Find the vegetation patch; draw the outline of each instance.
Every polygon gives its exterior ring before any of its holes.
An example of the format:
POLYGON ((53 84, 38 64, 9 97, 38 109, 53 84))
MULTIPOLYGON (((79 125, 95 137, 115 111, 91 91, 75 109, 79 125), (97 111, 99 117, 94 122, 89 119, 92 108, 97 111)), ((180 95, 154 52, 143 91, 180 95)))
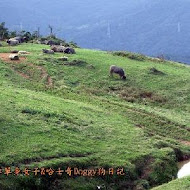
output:
MULTIPOLYGON (((36 167, 55 168, 64 167, 99 168, 123 168, 127 175, 121 175, 88 177, 80 176, 75 177, 39 176, 35 177, 15 176, 0 176, 0 183, 1 189, 82 189, 95 189, 99 186, 103 189, 149 189, 157 185, 167 182, 176 177, 177 171, 177 161, 186 158, 190 155, 189 148, 189 127, 190 121, 189 116, 190 106, 190 76, 189 67, 165 61, 159 63, 145 59, 143 63, 126 57, 116 56, 100 51, 81 49, 77 49, 77 54, 68 55, 69 59, 76 60, 69 65, 62 66, 64 62, 56 62, 58 54, 50 56, 42 56, 41 50, 48 45, 27 43, 17 46, 17 50, 25 50, 32 53, 26 57, 28 63, 18 64, 7 64, 6 61, 0 60, 0 103, 1 107, 0 120, 0 145, 2 152, 0 156, 0 163, 4 166, 18 165, 22 168, 28 166, 32 169, 36 167), (111 65, 116 65, 124 69, 127 75, 127 81, 109 77, 109 69, 111 65), (163 81, 163 76, 148 73, 150 68, 154 68, 166 74, 163 81), (53 88, 45 88, 44 83, 50 75, 53 81, 53 88), (31 80, 18 76, 15 71, 27 74, 31 80), (14 72, 10 67, 15 68, 14 72)), ((10 52, 10 48, 6 46, 0 48, 0 52, 10 52)))
POLYGON ((164 72, 157 70, 159 69, 154 68, 150 68, 149 72, 150 74, 159 75, 165 75, 165 73, 162 73, 164 72))
POLYGON ((190 177, 187 177, 185 178, 174 180, 170 182, 165 184, 158 187, 153 188, 152 190, 182 190, 180 189, 188 190, 190 187, 190 177))
POLYGON ((142 54, 133 53, 129 52, 121 51, 115 51, 117 52, 112 52, 113 55, 117 56, 126 57, 133 60, 141 61, 145 61, 146 60, 146 56, 142 54))
POLYGON ((27 109, 23 109, 22 112, 24 114, 32 114, 30 115, 40 114, 41 112, 37 110, 29 109, 31 108, 25 108, 27 109))
POLYGON ((66 62, 62 65, 73 66, 84 66, 88 63, 82 60, 72 60, 74 61, 66 62))
POLYGON ((117 87, 111 86, 113 87, 109 87, 109 91, 119 95, 120 97, 129 102, 141 102, 145 100, 150 102, 159 103, 165 103, 167 101, 165 97, 154 93, 149 91, 147 91, 133 87, 128 86, 130 87, 125 86, 121 88, 122 87, 117 87))

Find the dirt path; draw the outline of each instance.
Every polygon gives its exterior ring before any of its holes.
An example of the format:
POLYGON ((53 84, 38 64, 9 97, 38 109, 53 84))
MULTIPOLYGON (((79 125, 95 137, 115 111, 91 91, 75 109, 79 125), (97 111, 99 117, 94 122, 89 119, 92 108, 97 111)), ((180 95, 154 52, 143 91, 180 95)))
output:
MULTIPOLYGON (((47 72, 43 67, 34 65, 35 64, 29 63, 28 65, 39 70, 41 74, 40 77, 42 79, 46 79, 47 83, 47 87, 51 87, 53 86, 53 82, 51 78, 51 76, 49 76, 47 72)), ((6 63, 17 64, 23 63, 27 60, 26 57, 19 57, 19 60, 10 60, 9 55, 13 53, 0 53, 0 59, 6 63)), ((12 68, 12 70, 22 77, 26 79, 30 79, 31 77, 22 72, 18 71, 17 71, 12 68)))
POLYGON ((13 68, 12 70, 22 77, 26 79, 29 79, 31 77, 21 72, 17 71, 16 72, 13 68))
POLYGON ((19 57, 19 60, 10 60, 9 55, 14 53, 0 53, 0 59, 5 62, 8 63, 21 63, 25 61, 26 59, 26 57, 19 57))
POLYGON ((184 141, 182 140, 179 142, 185 145, 190 146, 190 141, 184 141))
POLYGON ((47 78, 47 80, 48 86, 53 86, 53 82, 50 76, 49 76, 44 68, 40 66, 36 66, 37 69, 41 71, 41 77, 42 79, 47 78))

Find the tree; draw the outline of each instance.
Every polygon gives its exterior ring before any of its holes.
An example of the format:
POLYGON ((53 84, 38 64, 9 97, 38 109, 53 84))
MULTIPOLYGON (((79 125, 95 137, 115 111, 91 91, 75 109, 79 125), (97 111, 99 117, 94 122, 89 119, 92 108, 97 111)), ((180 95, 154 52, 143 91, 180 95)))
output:
POLYGON ((48 27, 50 30, 50 36, 53 36, 53 28, 50 24, 48 27))
POLYGON ((40 36, 40 27, 38 27, 37 34, 37 38, 41 37, 40 36))
POLYGON ((32 34, 32 38, 34 39, 38 39, 40 36, 40 27, 38 27, 36 32, 35 30, 32 34))
POLYGON ((5 22, 2 22, 0 25, 0 39, 3 39, 8 38, 8 33, 9 33, 7 28, 5 26, 5 22))
POLYGON ((17 36, 17 31, 10 31, 9 33, 9 37, 11 38, 15 38, 13 37, 17 36))
POLYGON ((27 33, 25 32, 27 31, 23 30, 19 32, 19 36, 23 36, 27 33))
POLYGON ((72 41, 68 43, 70 44, 69 45, 74 48, 79 48, 79 46, 77 45, 78 44, 72 41))
POLYGON ((36 39, 39 38, 38 31, 34 31, 32 34, 32 39, 36 39))
POLYGON ((23 36, 24 38, 25 36, 27 40, 31 40, 32 38, 32 34, 30 32, 26 32, 23 36))

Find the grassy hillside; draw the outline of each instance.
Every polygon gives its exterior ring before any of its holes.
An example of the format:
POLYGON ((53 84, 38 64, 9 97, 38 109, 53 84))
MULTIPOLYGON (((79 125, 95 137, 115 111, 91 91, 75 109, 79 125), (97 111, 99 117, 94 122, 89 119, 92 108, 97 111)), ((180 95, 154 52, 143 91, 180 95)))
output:
POLYGON ((0 183, 1 189, 47 189, 92 189, 101 184, 103 189, 108 188, 112 189, 149 188, 167 182, 176 177, 177 171, 177 161, 189 156, 190 128, 190 68, 184 65, 146 58, 142 61, 136 60, 135 56, 131 59, 124 57, 116 56, 109 52, 80 49, 76 49, 76 55, 68 55, 69 61, 64 62, 57 59, 63 55, 59 53, 52 55, 43 55, 41 49, 49 47, 44 45, 25 44, 15 47, 0 47, 0 57, 4 57, 0 61, 0 140, 1 153, 0 158, 0 164, 2 168, 9 166, 14 170, 16 166, 22 169, 27 167, 32 169, 36 167, 52 168, 56 169, 61 168, 65 170, 69 167, 88 168, 114 168, 114 171, 124 167, 125 175, 86 177, 69 177, 68 175, 47 177, 32 175, 28 176, 0 175, 0 183), (123 67, 127 75, 127 81, 122 81, 117 76, 109 77, 109 67, 114 64, 123 67), (22 58, 20 62, 10 62, 6 57, 8 52, 15 49, 27 51, 31 53, 22 58), (164 74, 158 74, 149 72, 154 67, 164 74))
POLYGON ((41 35, 49 35, 50 31, 48 27, 50 24, 53 28, 53 31, 56 35, 69 41, 74 41, 82 47, 91 48, 95 48, 105 50, 125 50, 142 53, 148 55, 158 56, 164 54, 168 59, 185 62, 190 64, 189 51, 190 53, 189 38, 190 29, 189 20, 190 15, 189 11, 190 7, 188 0, 164 0, 153 1, 149 0, 119 0, 118 2, 114 1, 104 0, 104 3, 100 0, 93 1, 89 0, 83 0, 82 2, 78 0, 64 1, 53 0, 55 1, 39 0, 28 1, 22 0, 9 0, 3 0, 0 5, 0 20, 5 21, 6 25, 9 29, 18 31, 22 30, 31 31, 36 31, 39 26, 41 35), (22 18, 24 14, 25 19, 22 18))
POLYGON ((190 178, 183 178, 185 179, 181 179, 175 180, 167 184, 165 184, 159 187, 152 189, 153 190, 164 190, 162 189, 167 190, 172 190, 176 189, 174 190, 179 190, 183 189, 186 190, 190 189, 190 178))

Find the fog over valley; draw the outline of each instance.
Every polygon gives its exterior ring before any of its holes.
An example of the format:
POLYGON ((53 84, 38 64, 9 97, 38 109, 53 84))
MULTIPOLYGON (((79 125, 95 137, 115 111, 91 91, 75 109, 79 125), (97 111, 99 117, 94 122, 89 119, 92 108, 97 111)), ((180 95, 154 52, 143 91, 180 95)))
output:
POLYGON ((81 47, 93 49, 110 50, 124 50, 141 53, 152 56, 164 55, 168 59, 190 63, 190 58, 189 54, 190 50, 190 37, 189 39, 190 31, 190 11, 189 13, 190 3, 188 0, 159 0, 155 1, 147 0, 124 0, 112 1, 106 0, 102 1, 98 0, 96 1, 86 0, 80 1, 76 0, 70 1, 56 1, 35 0, 29 1, 19 0, 0 0, 0 20, 1 22, 5 21, 8 28, 12 30, 28 30, 33 31, 40 27, 41 34, 48 35, 49 33, 48 25, 53 26, 53 31, 56 35, 69 41, 76 41, 81 47))

